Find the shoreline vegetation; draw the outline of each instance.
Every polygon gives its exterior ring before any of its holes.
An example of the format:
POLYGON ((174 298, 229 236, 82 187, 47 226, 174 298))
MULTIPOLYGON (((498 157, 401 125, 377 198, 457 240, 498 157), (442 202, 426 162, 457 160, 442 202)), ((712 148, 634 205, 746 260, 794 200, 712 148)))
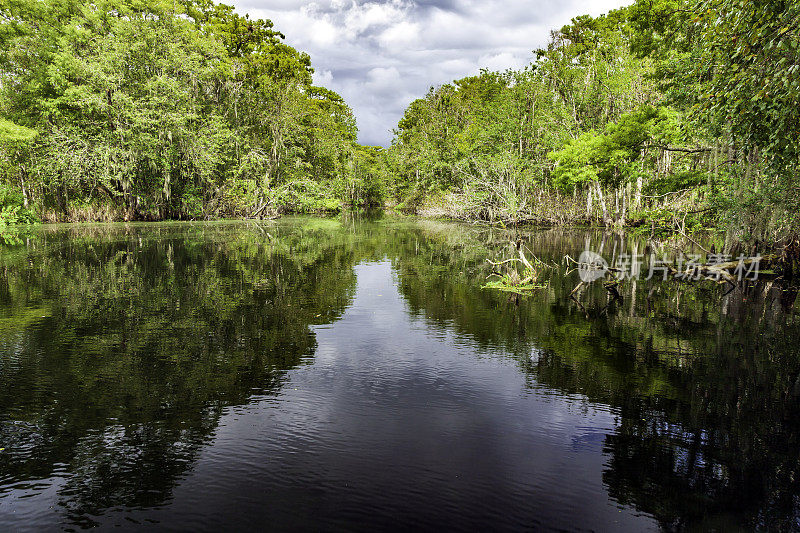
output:
POLYGON ((44 222, 241 218, 270 218, 285 213, 331 214, 349 207, 391 209, 420 216, 497 224, 593 225, 687 238, 696 232, 712 231, 720 235, 719 249, 781 253, 792 264, 800 257, 800 135, 800 1, 693 0, 641 0, 597 18, 579 16, 552 34, 533 62, 520 70, 488 71, 436 87, 407 107, 388 148, 358 145, 355 117, 341 95, 312 83, 311 57, 284 43, 285 37, 269 20, 254 20, 212 0, 99 0, 0 0, 0 226, 44 222))

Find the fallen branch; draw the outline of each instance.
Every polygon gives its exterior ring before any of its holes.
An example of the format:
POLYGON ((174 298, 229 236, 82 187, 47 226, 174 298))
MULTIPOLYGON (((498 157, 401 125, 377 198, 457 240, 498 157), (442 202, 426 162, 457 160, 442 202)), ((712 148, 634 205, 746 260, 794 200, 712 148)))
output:
POLYGON ((689 148, 684 148, 665 145, 657 145, 657 147, 665 151, 687 153, 687 154, 700 153, 704 153, 711 152, 714 150, 711 148, 702 147, 693 149, 689 148))

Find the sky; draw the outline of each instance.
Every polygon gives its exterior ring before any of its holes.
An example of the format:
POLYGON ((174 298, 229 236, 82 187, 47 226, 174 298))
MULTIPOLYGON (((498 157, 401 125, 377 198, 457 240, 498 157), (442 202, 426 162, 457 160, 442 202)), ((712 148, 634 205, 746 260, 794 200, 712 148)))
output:
POLYGON ((532 51, 547 44, 550 30, 559 28, 579 14, 598 15, 630 2, 619 0, 538 0, 513 2, 492 0, 320 0, 314 3, 291 0, 232 0, 240 13, 249 13, 252 18, 272 19, 276 29, 286 35, 286 43, 311 55, 315 83, 338 92, 354 110, 359 128, 359 140, 362 144, 388 146, 394 128, 410 102, 425 95, 430 87, 479 73, 480 69, 500 70, 523 67, 533 59, 532 51))

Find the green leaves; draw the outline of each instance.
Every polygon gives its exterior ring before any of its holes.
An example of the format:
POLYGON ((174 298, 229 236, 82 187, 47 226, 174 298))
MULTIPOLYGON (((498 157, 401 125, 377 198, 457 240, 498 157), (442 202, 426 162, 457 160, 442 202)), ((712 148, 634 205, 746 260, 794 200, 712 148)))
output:
POLYGON ((0 111, 13 122, 0 122, 0 145, 8 146, 7 165, 0 167, 0 181, 19 184, 23 178, 37 207, 54 219, 73 219, 89 205, 129 218, 197 218, 223 214, 250 215, 271 196, 268 189, 297 178, 324 181, 344 179, 356 132, 354 116, 341 97, 325 89, 312 87, 310 56, 287 45, 270 20, 253 20, 211 0, 173 0, 23 1, 0 3, 0 68, 5 81, 0 90, 0 111))
POLYGON ((582 134, 576 139, 569 142, 561 149, 549 153, 548 158, 554 162, 553 177, 556 184, 563 189, 570 190, 576 185, 583 185, 596 181, 606 185, 618 186, 632 176, 633 168, 632 163, 638 160, 645 144, 664 144, 675 141, 681 135, 677 130, 674 112, 666 108, 654 108, 650 106, 644 106, 637 110, 626 114, 615 123, 609 123, 602 132, 589 131, 582 134))
POLYGON ((11 147, 22 145, 32 142, 38 134, 36 130, 15 124, 5 119, 0 119, 0 145, 11 147))

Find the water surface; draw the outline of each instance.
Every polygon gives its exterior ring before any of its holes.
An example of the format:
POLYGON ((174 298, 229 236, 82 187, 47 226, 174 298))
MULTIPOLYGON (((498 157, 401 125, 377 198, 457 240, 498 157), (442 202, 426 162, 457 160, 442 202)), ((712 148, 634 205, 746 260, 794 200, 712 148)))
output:
POLYGON ((521 530, 795 529, 799 527, 800 337, 792 294, 764 284, 728 295, 712 284, 626 282, 617 301, 597 282, 580 295, 580 305, 567 297, 579 279, 560 265, 543 275, 549 286, 526 298, 481 288, 491 270, 485 259, 510 256, 508 241, 522 239, 539 258, 555 263, 588 247, 610 254, 644 245, 633 238, 590 231, 536 230, 517 232, 437 222, 391 219, 365 221, 292 218, 271 222, 47 226, 0 248, 0 449, 0 528, 53 530, 145 525, 168 529, 388 530, 392 529, 521 530))

